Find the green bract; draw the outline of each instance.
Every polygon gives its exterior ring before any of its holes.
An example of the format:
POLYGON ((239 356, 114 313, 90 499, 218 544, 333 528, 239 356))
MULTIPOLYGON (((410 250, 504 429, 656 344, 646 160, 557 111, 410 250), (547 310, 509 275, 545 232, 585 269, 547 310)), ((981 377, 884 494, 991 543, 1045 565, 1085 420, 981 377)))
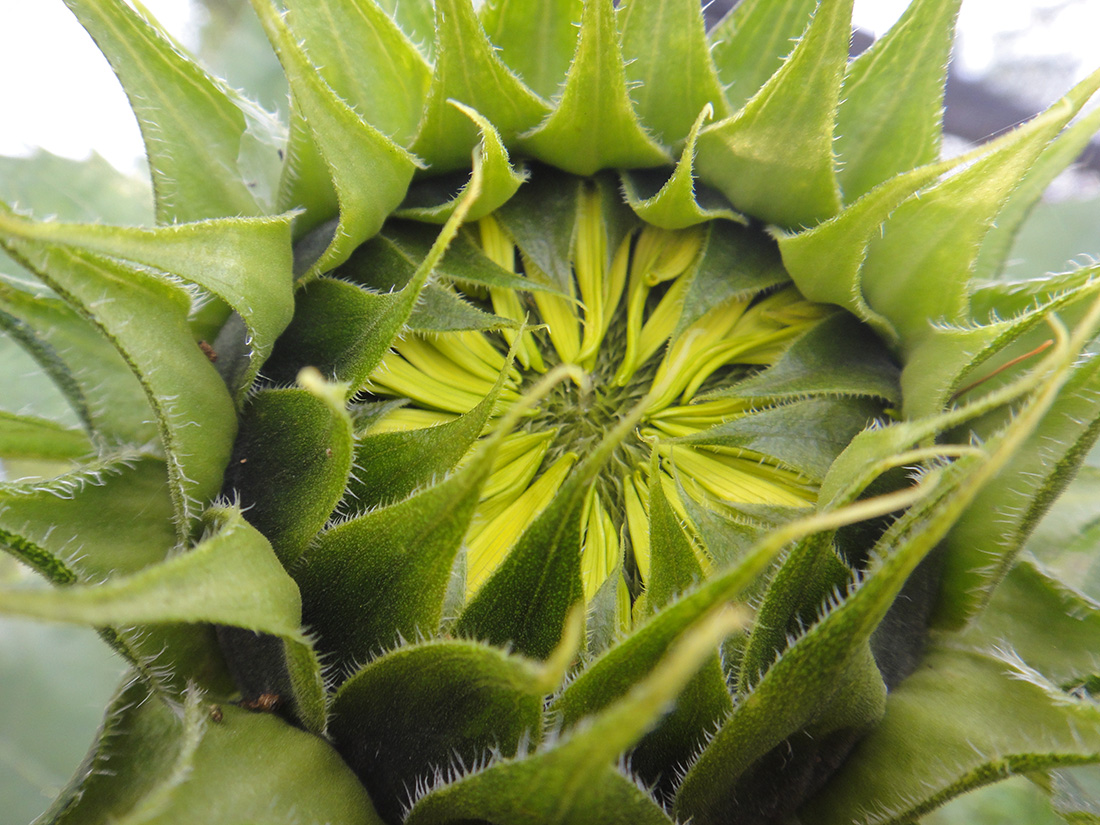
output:
MULTIPOLYGON (((1021 772, 1036 780, 1072 822, 1097 812, 1084 791, 1100 771, 1099 587, 1077 592, 1021 549, 1093 445, 1100 420, 1100 364, 1087 355, 1100 325, 1100 286, 1094 266, 1023 283, 995 279, 1026 212, 1100 125, 1100 112, 1076 117, 1100 83, 1098 72, 1030 123, 962 157, 940 160, 942 88, 958 0, 914 0, 889 35, 849 62, 851 0, 745 0, 709 34, 695 0, 457 0, 253 0, 292 89, 285 125, 199 67, 149 19, 120 0, 64 0, 113 64, 142 126, 156 198, 155 228, 48 221, 0 204, 0 242, 14 262, 0 281, 0 326, 27 349, 72 405, 82 432, 30 415, 0 414, 0 456, 35 461, 40 477, 0 484, 0 544, 59 588, 0 591, 0 613, 90 625, 133 666, 87 762, 42 822, 59 823, 723 823, 907 823, 966 790, 1021 772)), ((1069 530, 1043 528, 1031 548, 1095 550, 1069 530)), ((1066 512, 1095 533, 1095 506, 1076 497, 1066 512)))

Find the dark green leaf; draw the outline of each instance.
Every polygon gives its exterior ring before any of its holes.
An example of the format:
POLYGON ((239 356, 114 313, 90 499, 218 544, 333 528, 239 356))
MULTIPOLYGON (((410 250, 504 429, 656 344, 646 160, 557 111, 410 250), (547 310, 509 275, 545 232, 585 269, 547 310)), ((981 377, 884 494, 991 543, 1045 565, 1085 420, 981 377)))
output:
POLYGON ((908 823, 959 794, 1013 774, 1039 771, 1058 766, 1100 761, 1100 719, 1093 701, 1073 698, 1008 656, 956 648, 942 639, 928 649, 923 665, 890 695, 884 720, 869 734, 822 793, 802 810, 804 821, 828 825, 846 823, 908 823))
POLYGON ((342 405, 343 388, 329 385, 318 388, 264 390, 252 395, 241 419, 240 432, 226 476, 224 492, 247 512, 247 520, 270 541, 283 565, 292 565, 329 518, 343 494, 352 463, 352 424, 342 405), (326 390, 340 398, 328 397, 326 390))
POLYGON ((342 685, 334 700, 330 734, 337 750, 364 784, 383 818, 389 823, 401 822, 403 811, 419 784, 433 782, 438 772, 474 765, 494 753, 506 757, 514 755, 521 743, 534 744, 541 738, 542 696, 550 689, 538 665, 475 642, 452 641, 427 643, 395 650, 367 665, 342 685))
POLYGON ((230 705, 211 704, 196 691, 189 693, 182 710, 149 693, 140 682, 132 682, 113 702, 99 740, 82 770, 42 820, 51 825, 131 825, 153 821, 167 825, 201 822, 211 825, 238 825, 243 822, 263 822, 275 825, 296 825, 304 821, 346 825, 382 825, 365 791, 332 748, 322 738, 293 728, 270 713, 255 713, 230 705))

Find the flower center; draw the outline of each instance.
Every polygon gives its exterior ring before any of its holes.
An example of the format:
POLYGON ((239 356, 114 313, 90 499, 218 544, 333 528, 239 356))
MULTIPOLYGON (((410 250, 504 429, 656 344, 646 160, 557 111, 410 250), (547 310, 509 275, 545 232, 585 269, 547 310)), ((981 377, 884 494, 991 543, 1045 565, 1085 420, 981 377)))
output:
MULTIPOLYGON (((368 387, 375 395, 407 399, 407 403, 378 422, 376 432, 438 425, 473 410, 503 378, 494 415, 497 419, 552 368, 563 363, 583 371, 585 380, 557 383, 501 444, 467 537, 467 594, 482 586, 531 522, 548 505, 576 463, 596 450, 629 411, 640 413, 639 424, 614 445, 588 494, 583 518, 582 580, 589 601, 607 581, 638 596, 649 576, 648 510, 652 486, 657 483, 682 522, 689 526, 699 508, 726 514, 739 503, 805 507, 815 500, 815 483, 766 455, 728 442, 721 437, 721 426, 759 411, 761 403, 725 391, 778 359, 791 341, 831 311, 803 299, 781 272, 770 280, 757 273, 739 285, 723 267, 729 260, 714 254, 720 233, 748 231, 733 224, 713 224, 676 231, 638 224, 616 235, 598 186, 584 183, 579 191, 568 261, 538 261, 538 245, 494 215, 480 219, 471 235, 490 265, 522 278, 529 289, 445 285, 457 295, 502 319, 499 329, 405 336, 372 374, 368 387)), ((697 547, 701 567, 708 571, 712 561, 697 547)))

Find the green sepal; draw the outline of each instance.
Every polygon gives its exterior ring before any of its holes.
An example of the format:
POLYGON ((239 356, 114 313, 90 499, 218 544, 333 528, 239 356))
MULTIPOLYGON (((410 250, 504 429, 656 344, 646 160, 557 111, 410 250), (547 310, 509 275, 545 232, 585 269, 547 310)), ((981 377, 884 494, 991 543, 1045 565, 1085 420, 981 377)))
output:
MULTIPOLYGON (((295 103, 308 124, 316 149, 328 167, 339 204, 339 222, 326 249, 301 277, 308 280, 343 263, 359 244, 377 233, 388 216, 403 198, 418 162, 414 157, 365 120, 329 86, 318 72, 279 13, 265 0, 252 0, 252 4, 284 68, 295 103)), ((326 214, 310 216, 313 224, 335 216, 326 214)))
POLYGON ((897 207, 961 161, 952 159, 916 169, 886 181, 830 219, 808 230, 797 232, 774 229, 784 266, 801 293, 809 300, 841 306, 874 329, 877 334, 891 346, 896 346, 899 340, 899 331, 891 320, 879 314, 868 305, 862 290, 861 270, 870 242, 897 207))
POLYGON ((119 444, 152 445, 157 437, 157 428, 142 386, 118 350, 99 329, 62 301, 49 295, 28 292, 23 283, 11 281, 0 275, 0 328, 11 335, 37 363, 58 389, 96 444, 115 446, 119 444))
POLYGON ((218 531, 189 551, 129 574, 115 576, 101 584, 72 584, 62 589, 5 589, 0 596, 0 613, 94 626, 192 622, 224 623, 304 641, 300 628, 300 599, 296 585, 283 571, 266 540, 246 524, 238 511, 214 511, 214 518, 223 521, 218 531))
POLYGON ((493 413, 507 372, 507 367, 488 395, 471 410, 451 421, 427 428, 359 435, 355 441, 354 473, 347 486, 344 504, 346 510, 366 510, 378 505, 399 500, 411 495, 418 488, 450 472, 467 453, 484 430, 493 413))
POLYGON ((986 392, 1027 368, 1026 362, 998 377, 994 371, 1014 356, 1026 355, 1032 348, 1051 338, 1046 320, 1056 315, 1070 323, 1076 320, 1100 292, 1100 283, 1091 278, 1097 268, 1091 267, 1073 275, 1052 277, 1047 286, 1033 290, 1011 282, 990 285, 979 292, 983 310, 991 310, 992 321, 986 325, 971 323, 960 326, 941 326, 915 350, 902 373, 903 413, 912 418, 930 415, 945 408, 957 397, 971 396, 977 387, 986 392), (1019 302, 1034 299, 1020 310, 1019 302), (934 373, 927 368, 935 364, 934 373))
POLYGON ((683 592, 687 591, 703 579, 703 572, 690 541, 666 497, 658 468, 654 465, 650 473, 649 494, 649 531, 651 562, 649 579, 646 583, 646 609, 650 615, 659 611, 683 592))
POLYGON ((628 92, 626 72, 612 0, 593 0, 584 4, 576 53, 570 66, 558 105, 548 117, 535 128, 521 136, 521 147, 538 159, 565 171, 580 175, 591 175, 602 169, 665 166, 670 159, 665 149, 648 134, 638 118, 628 92), (591 117, 594 112, 600 112, 600 118, 591 117))
POLYGON ((572 606, 583 599, 581 576, 581 519, 587 486, 580 469, 575 468, 549 504, 535 519, 481 589, 471 598, 452 629, 452 634, 498 645, 510 644, 521 654, 538 659, 546 658, 559 642, 565 618, 572 606))
POLYGON ((402 638, 433 634, 438 627, 454 561, 478 501, 485 470, 457 474, 398 503, 372 511, 328 529, 315 539, 294 571, 302 589, 306 620, 319 637, 319 643, 333 664, 346 669, 392 647, 402 638))
POLYGON ((856 435, 882 414, 881 403, 869 398, 840 396, 799 399, 779 406, 765 408, 725 422, 693 435, 671 439, 667 443, 732 447, 769 458, 812 479, 822 480, 832 463, 856 435))
POLYGON ((713 308, 730 299, 749 299, 755 295, 789 283, 789 279, 774 245, 768 239, 744 226, 708 226, 702 253, 690 274, 691 280, 684 294, 683 306, 670 340, 674 342, 691 326, 713 308))
POLYGON ((514 320, 485 312, 459 296, 454 289, 442 284, 429 284, 423 290, 405 325, 406 331, 428 335, 450 332, 477 331, 484 332, 515 328, 520 325, 514 320))
POLYGON ((496 128, 506 144, 511 144, 519 134, 535 126, 549 111, 547 104, 533 92, 501 61, 476 17, 471 0, 436 0, 436 35, 434 71, 418 133, 411 150, 430 164, 433 174, 468 167, 470 154, 478 144, 478 126, 448 102, 454 100, 481 113, 496 128))
POLYGON ((968 320, 967 292, 981 241, 1020 180, 1040 156, 1044 147, 1083 106, 1100 83, 1100 70, 1036 118, 992 146, 991 150, 957 173, 909 198, 892 212, 880 230, 873 231, 860 272, 860 287, 868 305, 877 313, 888 318, 900 335, 902 351, 910 355, 923 339, 934 336, 936 323, 963 323, 968 320), (928 272, 936 272, 936 289, 926 289, 928 272))
MULTIPOLYGON (((675 707, 642 738, 631 753, 631 766, 643 781, 670 792, 679 777, 668 766, 688 764, 705 742, 707 737, 732 710, 732 703, 718 652, 704 662, 700 670, 687 684, 676 700, 675 707)), ((645 607, 651 615, 703 580, 703 573, 690 542, 665 495, 656 467, 650 475, 649 495, 650 573, 645 592, 645 607)), ((585 714, 595 713, 602 705, 586 708, 585 714)), ((576 719, 565 718, 566 724, 575 723, 576 719)))
POLYGON ((430 60, 433 56, 435 24, 434 0, 372 0, 395 20, 400 28, 426 58, 430 60))
POLYGON ((84 431, 69 428, 48 419, 16 414, 0 410, 0 457, 7 459, 36 459, 53 460, 76 459, 87 456, 94 450, 84 431))
POLYGON ((614 766, 615 760, 647 731, 681 692, 724 637, 738 626, 737 618, 725 613, 709 616, 684 632, 653 672, 620 699, 533 754, 495 760, 485 768, 445 784, 441 782, 416 801, 405 825, 442 825, 456 821, 489 821, 502 825, 627 825, 670 825, 671 820, 659 804, 630 777, 614 766))
POLYGON ((407 145, 416 133, 427 93, 431 72, 429 65, 394 18, 375 2, 347 2, 343 0, 288 0, 285 5, 289 12, 290 27, 312 64, 328 86, 364 120, 399 145, 407 145))
POLYGON ((621 562, 613 569, 587 605, 585 651, 588 656, 594 657, 603 653, 615 642, 619 640, 629 631, 631 624, 631 598, 623 573, 621 562))
POLYGON ((1034 560, 1023 558, 1016 563, 999 584, 978 620, 969 624, 960 634, 952 636, 953 643, 977 650, 1009 649, 1025 663, 1065 689, 1079 686, 1100 671, 1095 654, 1100 647, 1100 605, 1042 568, 1034 560))
MULTIPOLYGON (((474 221, 493 212, 509 200, 527 179, 526 170, 513 168, 500 134, 492 123, 475 110, 451 99, 449 104, 459 111, 477 126, 480 134, 480 143, 473 151, 473 163, 481 167, 482 187, 475 201, 470 205, 467 220, 474 221)), ((452 195, 445 186, 441 192, 434 184, 435 178, 413 185, 401 207, 395 211, 394 216, 424 222, 442 224, 449 218, 462 199, 462 192, 452 195)))
POLYGON ((829 825, 854 822, 878 825, 909 823, 961 793, 1012 775, 1042 771, 1061 766, 1100 761, 1100 715, 1093 700, 1073 698, 1007 654, 958 648, 944 637, 931 644, 919 669, 890 694, 884 719, 861 743, 830 783, 800 813, 805 821, 829 825))
MULTIPOLYGON (((272 373, 286 380, 290 373, 308 365, 335 376, 345 384, 348 398, 359 391, 401 331, 417 303, 421 294, 455 237, 470 207, 480 195, 482 181, 481 166, 475 163, 469 183, 451 214, 426 253, 401 289, 394 291, 395 281, 389 281, 390 290, 384 294, 370 293, 339 281, 326 279, 299 291, 300 299, 292 322, 280 340, 273 355, 272 373), (333 323, 333 314, 343 316, 343 323, 333 323)), ((395 276, 400 277, 402 262, 400 254, 396 259, 395 276)), ((382 247, 392 252, 393 246, 382 247)))
POLYGON ((522 746, 533 746, 542 736, 542 698, 551 689, 539 664, 485 645, 466 641, 434 641, 398 648, 366 665, 340 687, 333 700, 330 733, 334 746, 363 783, 384 820, 398 823, 415 787, 431 782, 439 772, 474 765, 492 753, 510 758, 522 746))
POLYGON ((351 419, 343 408, 344 386, 324 384, 319 377, 304 389, 293 388, 261 390, 251 396, 241 418, 240 432, 225 478, 224 494, 245 509, 248 521, 270 541, 281 562, 287 567, 295 562, 332 514, 342 496, 352 466, 353 440, 351 419))
POLYGON ((947 538, 939 602, 935 622, 938 626, 959 627, 981 610, 1009 569, 1033 528, 1073 477, 1100 432, 1100 360, 1094 358, 1083 363, 1067 383, 1047 415, 1010 461, 1003 472, 983 489, 947 538))
POLYGON ((662 144, 669 146, 679 145, 688 134, 700 111, 709 106, 719 119, 731 114, 710 53, 701 5, 693 0, 630 0, 621 4, 618 14, 627 83, 632 90, 631 99, 639 119, 662 144), (677 78, 675 83, 667 82, 668 78, 677 78))
POLYGON ((944 87, 954 26, 961 0, 921 0, 911 3, 893 27, 849 65, 844 81, 836 123, 837 174, 846 204, 854 201, 884 181, 937 160, 940 154, 944 87))
POLYGON ((497 50, 504 63, 514 72, 537 94, 549 101, 558 94, 575 50, 578 34, 577 23, 582 17, 582 0, 490 0, 481 5, 479 14, 488 38, 497 50))
POLYGON ((283 140, 283 129, 276 119, 200 68, 145 15, 135 11, 119 0, 65 0, 70 8, 107 58, 122 83, 142 131, 154 185, 158 223, 201 220, 213 217, 261 214, 268 206, 263 195, 272 190, 280 168, 278 152, 283 140))
POLYGON ((1047 147, 1019 182, 998 214, 996 220, 984 237, 973 271, 974 279, 993 278, 1000 273, 1007 262, 1019 230, 1052 181, 1077 160, 1100 128, 1100 110, 1093 110, 1069 125, 1047 147))
POLYGON ((794 341, 784 354, 769 368, 735 385, 709 393, 704 397, 730 397, 784 399, 803 398, 809 396, 839 396, 878 398, 895 403, 900 400, 897 365, 872 333, 847 314, 837 313, 824 319, 794 341))
POLYGON ((309 366, 348 385, 350 395, 358 391, 391 345, 410 313, 419 291, 415 288, 381 294, 368 291, 345 281, 329 278, 319 278, 299 289, 295 295, 296 307, 293 320, 278 341, 264 372, 265 379, 277 384, 291 383, 302 368, 309 366))
POLYGON ((186 694, 182 708, 150 692, 136 680, 120 691, 110 706, 99 738, 76 777, 40 821, 52 825, 135 825, 152 822, 169 825, 199 822, 222 825, 261 821, 273 825, 297 825, 304 821, 346 825, 382 825, 365 791, 329 744, 319 737, 297 730, 272 714, 251 712, 233 705, 214 703, 195 689, 186 694))
MULTIPOLYGON (((428 253, 436 236, 435 228, 414 223, 395 222, 388 224, 381 234, 364 245, 338 273, 374 290, 382 292, 403 287, 416 271, 417 265, 428 253)), ((477 287, 502 288, 520 291, 541 291, 562 295, 558 287, 532 280, 508 271, 488 259, 464 229, 456 237, 441 260, 437 263, 435 271, 440 278, 477 287)))
POLYGON ((780 68, 794 47, 795 41, 802 35, 818 4, 818 0, 742 0, 710 31, 711 53, 730 108, 736 110, 742 108, 780 68))
POLYGON ((573 296, 572 252, 579 199, 582 192, 582 182, 574 176, 560 174, 555 170, 539 168, 530 180, 495 216, 505 228, 524 256, 535 264, 538 268, 563 295, 573 296))
POLYGON ((797 543, 789 552, 771 579, 760 603, 755 620, 741 659, 738 690, 742 695, 750 693, 770 666, 787 648, 791 639, 816 621, 834 592, 843 592, 853 574, 836 554, 832 534, 819 534, 797 543))
POLYGON ((699 114, 690 131, 680 158, 671 176, 666 179, 663 170, 620 171, 625 199, 637 215, 648 223, 667 229, 678 229, 721 218, 745 224, 747 219, 730 208, 723 198, 713 191, 696 183, 693 168, 698 132, 706 120, 713 116, 713 107, 708 103, 699 114))
POLYGON ((833 158, 833 130, 843 72, 847 62, 852 0, 823 0, 804 35, 787 60, 739 112, 701 131, 695 164, 701 179, 724 193, 734 207, 769 222, 788 227, 811 226, 838 213, 841 205, 833 158))
MULTIPOLYGON (((246 365, 232 370, 230 386, 239 404, 271 350, 275 341, 291 319, 293 308, 290 242, 290 215, 252 219, 226 218, 147 229, 84 224, 36 223, 26 225, 26 238, 91 252, 150 268, 184 280, 223 300, 227 306, 221 322, 232 308, 243 318, 248 334, 249 349, 246 365), (261 268, 254 265, 257 259, 265 262, 261 268)), ((218 329, 206 330, 211 344, 218 329)))
POLYGON ((0 544, 55 584, 101 581, 112 575, 132 573, 164 559, 177 542, 172 520, 172 504, 168 493, 163 459, 126 455, 101 459, 48 481, 0 484, 0 544))
POLYGON ((168 280, 108 257, 38 239, 34 225, 8 212, 0 210, 0 243, 109 337, 141 383, 154 412, 167 461, 170 486, 181 538, 189 533, 202 505, 216 495, 236 430, 236 410, 227 388, 192 336, 187 320, 191 302, 186 292, 168 280))

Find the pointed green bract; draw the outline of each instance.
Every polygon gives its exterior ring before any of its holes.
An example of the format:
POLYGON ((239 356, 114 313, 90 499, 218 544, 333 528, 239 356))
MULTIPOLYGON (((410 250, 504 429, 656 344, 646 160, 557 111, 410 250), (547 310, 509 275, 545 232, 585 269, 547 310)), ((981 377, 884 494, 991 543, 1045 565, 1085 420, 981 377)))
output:
POLYGON ((556 109, 536 128, 522 136, 522 146, 543 161, 575 174, 590 175, 602 169, 623 166, 628 168, 660 166, 668 162, 667 154, 642 126, 629 98, 622 51, 611 0, 591 0, 585 3, 577 49, 565 81, 565 85, 556 109), (598 111, 602 117, 597 121, 589 115, 598 111))
POLYGON ((9 213, 0 213, 0 238, 5 246, 106 334, 140 380, 156 416, 166 458, 179 529, 185 535, 198 515, 196 502, 209 501, 216 494, 236 429, 236 417, 231 396, 209 360, 193 339, 186 322, 190 303, 185 292, 169 281, 105 257, 38 239, 34 225, 9 213))
POLYGON ((477 643, 450 641, 404 647, 375 660, 342 684, 334 699, 331 731, 335 746, 363 782, 386 822, 398 822, 414 785, 431 780, 436 771, 474 761, 489 747, 511 757, 523 742, 537 741, 541 734, 541 703, 546 687, 539 668, 530 662, 477 643), (426 669, 437 675, 433 680, 421 678, 426 669))
POLYGON ((511 69, 537 94, 547 101, 557 97, 575 50, 577 38, 577 25, 582 15, 583 0, 491 0, 482 5, 480 11, 481 20, 489 39, 499 51, 503 62, 511 69))
POLYGON ((738 110, 756 93, 781 66, 806 28, 819 0, 743 0, 714 27, 710 34, 711 51, 721 83, 725 86, 725 96, 732 110, 738 110))
MULTIPOLYGON (((470 205, 467 220, 474 221, 491 213, 508 201, 516 192, 527 178, 525 171, 513 168, 500 134, 490 121, 473 109, 450 99, 451 105, 472 121, 478 128, 481 136, 480 147, 474 150, 474 163, 480 167, 481 183, 477 199, 470 205)), ((411 191, 403 207, 394 214, 399 217, 434 223, 444 223, 461 202, 463 193, 441 199, 442 203, 434 203, 427 199, 432 193, 429 181, 411 191), (425 200, 424 205, 417 205, 416 200, 425 200)))
POLYGON ((311 278, 344 262, 357 245, 377 233, 386 217, 400 201, 417 165, 415 158, 362 118, 332 90, 316 70, 279 14, 263 0, 253 0, 253 5, 284 67, 296 105, 307 120, 317 150, 328 167, 339 204, 339 224, 335 227, 332 239, 318 259, 312 263, 304 277, 311 278))
POLYGON ((627 201, 636 214, 648 223, 668 229, 678 229, 720 218, 743 222, 742 216, 720 203, 714 203, 715 197, 706 198, 707 192, 697 192, 698 187, 694 176, 693 165, 698 133, 704 122, 713 115, 713 107, 708 103, 693 124, 680 159, 671 177, 666 180, 661 172, 623 172, 623 188, 627 201), (643 196, 652 186, 660 184, 656 192, 643 196), (708 203, 700 203, 701 198, 708 203))
POLYGON ((226 623, 300 639, 299 626, 300 600, 294 583, 279 566, 268 544, 237 515, 231 515, 220 532, 190 551, 126 576, 98 585, 72 585, 64 591, 6 590, 0 598, 0 611, 10 615, 32 616, 93 626, 181 621, 226 623), (241 538, 252 533, 252 541, 241 538))
POLYGON ((352 427, 342 405, 326 395, 329 391, 342 403, 345 388, 325 384, 317 378, 305 389, 294 388, 265 390, 253 395, 241 418, 241 429, 225 479, 225 493, 249 512, 249 520, 272 544, 282 564, 292 565, 331 515, 343 493, 352 463, 352 427))
MULTIPOLYGON (((289 216, 274 218, 216 220, 148 229, 45 223, 29 225, 26 229, 28 237, 126 260, 181 279, 211 293, 241 315, 247 328, 249 350, 246 364, 236 376, 235 396, 239 400, 251 384, 279 335, 290 321, 293 314, 289 216), (257 259, 267 262, 262 271, 251 264, 257 259)), ((225 322, 226 311, 213 331, 225 322)))
POLYGON ((67 0, 67 4, 98 44, 122 82, 141 126, 154 183, 158 222, 190 221, 216 217, 260 214, 267 205, 252 192, 272 189, 278 169, 277 151, 282 138, 279 122, 202 70, 148 20, 118 0, 67 0))
POLYGON ((289 12, 289 25, 301 42, 310 62, 317 67, 326 84, 358 113, 361 118, 399 145, 408 145, 416 131, 429 84, 430 66, 392 16, 371 0, 352 2, 345 0, 292 0, 284 4, 289 12))
POLYGON ((418 488, 450 472, 467 453, 485 428, 497 404, 507 369, 498 379, 492 392, 473 409, 451 421, 423 429, 363 434, 355 440, 355 472, 346 489, 345 505, 349 509, 365 509, 390 501, 395 501, 411 494, 418 488))
POLYGON ((875 823, 907 823, 959 794, 1011 775, 1100 760, 1100 719, 1092 700, 1075 699, 1007 655, 954 648, 941 642, 927 651, 925 664, 890 697, 886 718, 862 745, 827 791, 805 813, 815 821, 875 823), (902 737, 904 748, 891 747, 902 737))
POLYGON ((272 715, 207 701, 198 691, 190 691, 182 707, 172 706, 136 680, 122 690, 113 702, 98 742, 82 771, 45 816, 45 821, 59 825, 108 821, 128 825, 151 821, 179 825, 199 819, 212 825, 232 825, 263 810, 266 822, 294 825, 304 816, 336 825, 381 825, 369 798, 331 746, 319 738, 296 729, 272 715))
POLYGON ((890 178, 935 161, 939 156, 944 87, 950 46, 953 39, 953 22, 962 0, 920 0, 911 4, 889 32, 851 63, 845 75, 836 126, 838 175, 845 202, 849 204, 890 178))
POLYGON ((836 214, 840 209, 840 194, 834 170, 833 127, 847 55, 847 38, 851 16, 851 0, 823 0, 806 33, 787 61, 738 113, 703 130, 699 138, 696 163, 701 179, 721 190, 736 208, 784 227, 811 226, 836 214))
POLYGON ((631 0, 623 4, 618 12, 623 54, 630 61, 625 68, 635 110, 643 123, 664 145, 678 145, 686 136, 701 110, 709 105, 720 120, 730 113, 709 52, 700 4, 692 0, 631 0), (660 79, 674 75, 679 79, 675 86, 662 83, 660 79))
POLYGON ((28 291, 25 284, 0 278, 0 326, 25 348, 58 388, 89 434, 98 441, 107 444, 148 445, 157 439, 157 430, 143 387, 115 346, 97 327, 64 302, 46 294, 42 290, 28 291))
POLYGON ((469 0, 439 0, 436 4, 437 26, 436 63, 419 131, 411 150, 430 164, 433 172, 446 171, 467 166, 471 150, 476 146, 478 130, 466 115, 447 102, 454 100, 479 112, 491 122, 507 142, 511 143, 518 134, 534 127, 548 111, 545 103, 519 80, 501 61, 488 41, 469 0))
POLYGON ((377 509, 330 528, 317 537, 303 557, 299 579, 302 588, 307 621, 319 632, 334 664, 347 668, 397 644, 400 639, 432 634, 438 627, 453 564, 479 496, 485 470, 462 473, 391 506, 377 509))
POLYGON ((163 460, 133 455, 98 461, 44 482, 7 483, 0 486, 0 539, 20 559, 58 585, 77 580, 92 583, 113 575, 134 572, 164 559, 177 544, 172 522, 172 502, 167 489, 167 477, 163 460))

